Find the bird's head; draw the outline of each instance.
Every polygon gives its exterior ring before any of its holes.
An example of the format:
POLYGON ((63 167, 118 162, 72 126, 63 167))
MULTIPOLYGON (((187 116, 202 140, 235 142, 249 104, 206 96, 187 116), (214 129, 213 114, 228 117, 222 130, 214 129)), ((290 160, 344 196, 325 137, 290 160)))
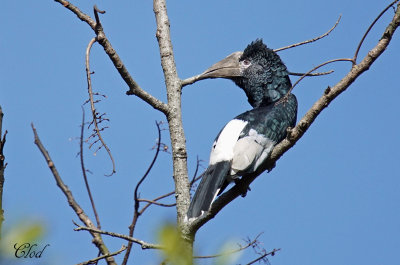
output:
POLYGON ((273 50, 268 48, 261 40, 257 40, 250 43, 243 52, 235 52, 213 65, 200 75, 200 79, 213 78, 225 78, 233 80, 237 85, 243 89, 248 97, 249 103, 254 107, 269 104, 278 100, 288 92, 291 87, 290 80, 288 76, 288 72, 286 67, 279 57, 273 50))

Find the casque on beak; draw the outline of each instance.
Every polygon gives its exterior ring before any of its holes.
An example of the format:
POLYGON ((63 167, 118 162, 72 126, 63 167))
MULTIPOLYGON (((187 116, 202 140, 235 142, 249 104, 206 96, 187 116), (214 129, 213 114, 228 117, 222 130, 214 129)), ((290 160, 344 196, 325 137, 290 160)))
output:
POLYGON ((239 60, 243 52, 239 51, 231 54, 224 59, 216 63, 209 68, 201 74, 199 76, 198 80, 209 78, 231 78, 239 76, 241 76, 239 64, 239 60))

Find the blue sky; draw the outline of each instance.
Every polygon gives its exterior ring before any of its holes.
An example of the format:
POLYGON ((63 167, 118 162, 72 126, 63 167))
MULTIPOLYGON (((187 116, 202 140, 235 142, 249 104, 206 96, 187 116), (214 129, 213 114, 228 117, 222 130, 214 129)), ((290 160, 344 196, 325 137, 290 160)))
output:
MULTIPOLYGON (((246 198, 238 198, 199 231, 195 245, 197 255, 213 254, 227 241, 234 242, 263 233, 260 238, 266 250, 282 248, 270 261, 272 265, 295 264, 315 265, 320 264, 396 264, 400 248, 400 175, 398 171, 400 152, 400 127, 398 121, 400 36, 397 31, 390 46, 371 68, 321 114, 301 140, 277 162, 276 168, 270 174, 264 173, 254 182, 246 198)), ((2 36, 0 40, 0 103, 5 113, 3 127, 9 131, 5 153, 8 164, 3 202, 6 216, 3 230, 7 231, 22 220, 43 222, 46 230, 42 243, 50 245, 39 262, 51 264, 74 264, 95 257, 98 251, 91 243, 91 236, 84 232, 74 232, 72 221, 78 219, 57 187, 41 155, 34 144, 30 123, 34 123, 43 142, 50 153, 63 179, 72 191, 79 204, 92 216, 80 169, 78 140, 82 115, 81 106, 87 99, 84 58, 87 43, 95 34, 69 11, 53 1, 3 1, 0 18, 2 36)), ((253 40, 261 37, 270 48, 277 48, 318 36, 328 30, 341 14, 342 19, 338 27, 326 38, 318 42, 278 53, 292 72, 304 72, 327 60, 352 56, 367 27, 389 2, 385 1, 235 1, 207 1, 197 2, 173 1, 167 2, 178 74, 182 78, 192 77, 232 52, 242 50, 253 40)), ((91 170, 90 181, 104 230, 127 233, 133 210, 133 188, 151 161, 157 136, 154 120, 165 120, 163 116, 135 97, 125 95, 126 86, 99 45, 94 45, 91 57, 94 90, 107 96, 98 106, 99 111, 107 113, 109 127, 103 134, 116 160, 117 174, 105 178, 112 168, 103 149, 94 156, 94 150, 85 149, 87 168, 91 170)), ((166 97, 155 32, 155 22, 151 1, 73 1, 85 12, 91 15, 94 4, 108 12, 100 17, 107 36, 137 82, 147 91, 165 101, 166 97)), ((228 80, 205 80, 183 89, 183 117, 187 142, 189 175, 194 173, 197 156, 207 164, 211 144, 215 136, 226 122, 250 108, 244 93, 228 80)), ((324 68, 336 70, 332 75, 305 79, 293 90, 299 101, 299 119, 329 86, 336 84, 350 68, 350 63, 342 62, 324 68)), ((152 199, 173 189, 171 158, 169 153, 162 153, 154 169, 141 188, 141 197, 152 199)), ((153 206, 139 221, 135 236, 150 242, 156 242, 156 230, 166 222, 175 220, 174 209, 153 206)), ((371 31, 360 52, 360 59, 376 44, 393 14, 391 9, 371 31)), ((134 247, 130 264, 159 264, 161 260, 156 251, 134 247)), ((118 250, 125 242, 104 237, 111 251, 118 250)), ((237 262, 245 264, 256 256, 248 249, 237 262)), ((17 264, 32 264, 32 260, 13 260, 17 264)), ((163 142, 169 144, 168 133, 163 130, 163 142)))

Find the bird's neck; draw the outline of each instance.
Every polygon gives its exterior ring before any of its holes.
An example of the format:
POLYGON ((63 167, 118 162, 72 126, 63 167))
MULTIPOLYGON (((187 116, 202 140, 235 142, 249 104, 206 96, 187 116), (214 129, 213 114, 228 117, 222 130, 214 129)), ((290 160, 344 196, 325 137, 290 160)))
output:
POLYGON ((278 76, 269 80, 269 82, 267 82, 256 84, 249 85, 242 87, 246 94, 249 102, 252 107, 256 108, 256 107, 268 105, 276 102, 280 99, 287 94, 291 87, 291 82, 286 72, 286 75, 278 76))

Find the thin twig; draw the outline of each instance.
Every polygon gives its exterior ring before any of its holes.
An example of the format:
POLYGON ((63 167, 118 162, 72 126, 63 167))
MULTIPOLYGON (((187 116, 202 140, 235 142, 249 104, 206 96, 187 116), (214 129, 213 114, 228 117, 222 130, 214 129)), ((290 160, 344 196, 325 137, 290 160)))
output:
POLYGON ((192 187, 195 182, 203 176, 201 174, 199 178, 197 178, 197 176, 198 170, 200 166, 200 163, 202 160, 201 161, 197 155, 196 160, 197 158, 196 162, 196 166, 195 171, 193 175, 192 180, 190 182, 190 187, 192 187))
POLYGON ((222 253, 220 253, 212 255, 195 256, 192 258, 201 259, 216 258, 218 257, 225 256, 237 253, 257 244, 258 240, 262 233, 261 233, 257 235, 255 239, 244 246, 240 246, 239 248, 222 253))
POLYGON ((135 188, 134 194, 135 206, 135 212, 138 213, 139 205, 139 203, 138 198, 139 200, 138 191, 140 186, 146 178, 152 169, 158 157, 159 151, 160 153, 161 135, 161 131, 160 126, 158 122, 156 122, 157 129, 158 133, 158 138, 156 151, 152 161, 149 166, 145 173, 142 177, 137 184, 135 188))
POLYGON ((83 149, 84 151, 83 145, 84 139, 83 141, 84 136, 85 112, 83 106, 82 109, 82 120, 81 127, 80 146, 80 158, 82 173, 87 191, 91 204, 93 212, 95 216, 98 230, 102 228, 101 227, 99 216, 96 209, 93 197, 91 191, 86 172, 87 172, 85 167, 84 160, 83 149))
POLYGON ((336 59, 330 60, 319 65, 310 70, 302 75, 292 86, 287 93, 285 97, 283 97, 280 101, 279 99, 278 104, 288 98, 287 97, 292 91, 297 84, 308 75, 312 73, 314 71, 328 64, 335 62, 344 61, 348 61, 353 62, 353 60, 349 58, 338 58, 340 59, 336 59))
POLYGON ((310 74, 301 73, 293 72, 289 72, 289 75, 298 76, 304 76, 302 75, 311 76, 319 76, 326 75, 330 74, 334 72, 334 70, 330 70, 326 72, 308 73, 310 74))
MULTIPOLYGON (((139 212, 139 202, 140 204, 139 198, 138 191, 141 184, 146 178, 152 169, 158 157, 159 151, 160 153, 161 138, 161 134, 160 123, 156 121, 156 123, 158 134, 158 138, 156 151, 152 161, 149 166, 145 173, 141 178, 137 184, 134 191, 134 213, 131 224, 130 223, 129 230, 129 236, 131 237, 133 236, 136 225, 138 219, 141 214, 141 212, 139 212)), ((123 265, 127 264, 128 259, 132 248, 132 242, 129 242, 127 248, 122 264, 123 265)))
MULTIPOLYGON (((291 48, 314 42, 327 36, 336 28, 340 21, 341 17, 341 15, 340 15, 334 26, 325 33, 315 38, 298 43, 294 44, 284 47, 276 49, 273 50, 277 52, 291 48)), ((193 84, 194 83, 200 80, 204 79, 201 74, 195 76, 182 80, 181 79, 181 83, 182 87, 193 84)), ((332 69, 331 71, 320 73, 309 74, 306 76, 317 76, 329 74, 333 72, 332 69)), ((291 75, 304 75, 301 73, 288 73, 291 75)))
POLYGON ((361 40, 358 45, 355 53, 353 57, 353 65, 355 65, 357 60, 358 54, 364 41, 368 34, 375 24, 387 10, 391 7, 397 2, 400 0, 395 0, 386 7, 374 20, 370 25, 364 34, 361 40))
MULTIPOLYGON (((149 200, 147 204, 139 211, 140 215, 142 215, 145 210, 150 206, 159 200, 160 200, 173 195, 174 193, 175 195, 175 191, 172 191, 168 193, 160 196, 152 200, 149 200)), ((176 206, 176 203, 175 204, 176 206)))
MULTIPOLYGON (((170 204, 166 204, 158 203, 158 201, 165 198, 173 195, 174 193, 175 195, 175 191, 171 191, 171 192, 165 194, 155 198, 156 199, 151 200, 143 199, 139 199, 139 201, 149 202, 139 211, 140 216, 150 205, 154 204, 159 206, 168 207, 176 206, 176 203, 170 204)), ((192 179, 190 183, 190 187, 192 187, 194 183, 195 183, 202 178, 203 174, 202 174, 198 176, 197 175, 201 160, 197 158, 197 160, 195 172, 192 179)))
POLYGON ((5 178, 4 177, 4 172, 7 165, 5 162, 4 148, 6 141, 7 129, 4 134, 3 136, 2 131, 2 123, 4 114, 0 105, 0 240, 1 242, 2 234, 2 226, 4 219, 5 221, 4 215, 4 211, 2 206, 2 202, 4 185, 5 178))
MULTIPOLYGON (((72 193, 62 180, 55 165, 50 156, 48 152, 43 145, 39 138, 39 137, 37 132, 32 122, 31 126, 34 134, 34 143, 35 143, 45 159, 48 166, 52 173, 57 185, 65 196, 70 206, 74 211, 78 217, 87 227, 91 228, 95 227, 90 219, 76 201, 72 193)), ((99 234, 93 233, 91 232, 93 239, 92 241, 102 254, 105 255, 109 253, 109 251, 99 234)), ((106 260, 108 265, 116 265, 115 261, 113 257, 107 257, 106 260)))
POLYGON ((107 235, 113 237, 124 239, 130 242, 136 243, 136 244, 140 245, 142 249, 164 249, 161 245, 149 243, 129 236, 117 233, 105 231, 92 227, 86 227, 80 226, 76 224, 78 227, 73 229, 75 230, 73 231, 79 231, 83 230, 88 231, 95 234, 102 234, 107 235))
POLYGON ((274 256, 276 252, 280 251, 282 249, 278 248, 280 249, 274 249, 271 251, 262 255, 256 259, 246 264, 246 265, 250 265, 260 261, 266 257, 270 255, 270 256, 274 256))
POLYGON ((176 203, 168 204, 160 203, 156 201, 152 200, 144 199, 138 199, 138 202, 147 202, 151 204, 153 204, 164 207, 171 207, 176 206, 176 203))
MULTIPOLYGON (((298 43, 294 44, 284 47, 276 49, 273 50, 277 52, 291 48, 314 42, 327 36, 334 30, 339 23, 341 18, 341 15, 340 15, 334 26, 325 33, 315 38, 298 43)), ((182 87, 193 84, 194 83, 200 80, 204 79, 205 78, 201 78, 203 74, 200 74, 183 80, 181 80, 181 83, 182 87)), ((331 71, 320 73, 309 74, 306 76, 315 76, 326 75, 332 73, 332 69, 331 71)), ((293 73, 291 72, 288 74, 293 75, 301 76, 304 74, 300 73, 293 73)))
MULTIPOLYGON (((190 85, 198 81, 206 79, 203 74, 198 74, 198 75, 187 78, 181 81, 182 88, 188 85, 190 85)), ((309 74, 306 76, 318 76, 327 75, 333 72, 333 70, 330 70, 330 71, 318 73, 309 74)), ((289 75, 300 76, 301 76, 305 73, 289 72, 289 75)))
POLYGON ((167 104, 156 98, 141 88, 136 82, 133 78, 128 71, 126 67, 117 53, 113 48, 111 44, 107 38, 103 30, 98 27, 99 24, 78 8, 69 2, 64 0, 53 0, 59 3, 72 12, 81 20, 87 23, 97 35, 97 40, 100 45, 102 45, 106 53, 114 65, 114 66, 129 88, 129 91, 125 92, 129 95, 135 95, 140 98, 146 102, 154 108, 166 114, 170 111, 167 104))
POLYGON ((115 252, 109 254, 103 255, 93 259, 87 261, 82 263, 76 264, 79 265, 85 265, 92 264, 96 263, 102 259, 104 259, 108 257, 115 256, 119 254, 125 250, 126 248, 126 246, 122 245, 121 249, 115 252))
POLYGON ((95 133, 100 141, 102 146, 105 148, 112 163, 112 170, 111 174, 105 176, 110 176, 114 174, 116 172, 114 159, 109 148, 106 144, 100 132, 101 130, 99 129, 98 120, 99 119, 94 103, 92 87, 91 80, 91 75, 89 57, 90 59, 90 52, 91 48, 96 41, 96 38, 93 38, 89 43, 86 50, 86 58, 85 62, 86 66, 86 72, 89 96, 91 109, 93 120, 92 120, 94 127, 95 133))
POLYGON ((340 15, 334 26, 328 31, 325 33, 315 38, 298 43, 294 44, 284 47, 276 49, 273 50, 276 52, 277 52, 288 49, 299 46, 310 43, 314 42, 327 36, 334 30, 339 23, 341 18, 341 15, 340 15))

